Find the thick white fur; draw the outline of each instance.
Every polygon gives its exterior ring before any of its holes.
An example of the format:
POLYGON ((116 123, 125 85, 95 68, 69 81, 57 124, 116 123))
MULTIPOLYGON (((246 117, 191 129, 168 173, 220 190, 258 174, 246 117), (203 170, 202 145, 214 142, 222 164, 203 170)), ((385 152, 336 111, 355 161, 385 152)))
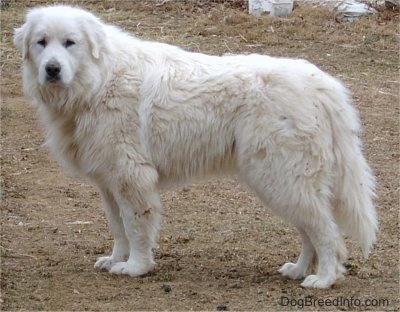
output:
POLYGON ((101 192, 110 228, 115 240, 112 256, 98 258, 95 267, 115 273, 136 276, 147 273, 154 265, 152 252, 160 225, 162 211, 158 189, 218 174, 234 173, 259 196, 271 210, 296 226, 301 234, 303 246, 297 263, 287 263, 278 271, 291 278, 305 278, 302 286, 324 288, 331 286, 344 271, 342 264, 346 256, 343 231, 357 240, 366 256, 376 239, 377 219, 372 200, 374 196, 374 179, 363 155, 359 138, 360 122, 346 89, 340 82, 306 61, 257 55, 215 56, 188 52, 170 45, 139 40, 115 27, 103 23, 93 15, 81 9, 64 6, 34 8, 27 15, 25 24, 15 31, 15 44, 24 56, 23 74, 24 91, 36 104, 47 131, 47 145, 65 166, 93 181, 101 192), (61 67, 59 82, 47 82, 45 66, 49 61, 57 61, 61 67), (314 258, 319 262, 315 274, 309 275, 314 258), (64 43, 68 38, 76 44, 66 47, 64 43), (46 39, 45 48, 36 42, 46 39))

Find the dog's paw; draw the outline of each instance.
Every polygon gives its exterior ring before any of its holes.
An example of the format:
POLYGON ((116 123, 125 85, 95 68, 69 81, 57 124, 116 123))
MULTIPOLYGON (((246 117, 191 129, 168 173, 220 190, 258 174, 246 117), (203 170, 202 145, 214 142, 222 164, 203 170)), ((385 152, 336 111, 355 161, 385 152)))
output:
POLYGON ((327 277, 323 277, 316 275, 310 275, 305 278, 305 279, 301 285, 302 287, 309 288, 317 288, 321 289, 328 288, 334 284, 336 279, 337 278, 327 277))
POLYGON ((131 261, 126 261, 128 262, 119 262, 115 264, 114 265, 109 272, 113 274, 119 274, 117 275, 125 274, 134 277, 143 275, 149 272, 153 267, 153 265, 149 264, 148 265, 144 264, 139 264, 135 262, 131 261))
POLYGON ((99 270, 103 270, 110 271, 110 270, 118 261, 113 258, 114 257, 109 256, 105 256, 103 257, 99 257, 95 263, 94 267, 99 270))
POLYGON ((287 262, 289 263, 285 263, 278 271, 280 273, 284 276, 288 277, 291 279, 300 279, 306 276, 306 273, 307 269, 305 269, 294 263, 293 263, 287 262))

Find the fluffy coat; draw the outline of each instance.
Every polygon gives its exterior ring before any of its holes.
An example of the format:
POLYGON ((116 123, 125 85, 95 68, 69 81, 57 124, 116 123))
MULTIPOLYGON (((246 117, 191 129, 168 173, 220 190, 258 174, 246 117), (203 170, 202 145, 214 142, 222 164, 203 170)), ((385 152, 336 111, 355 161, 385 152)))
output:
POLYGON ((162 209, 159 197, 159 189, 221 174, 236 174, 243 183, 250 187, 270 210, 296 226, 300 233, 303 245, 297 263, 286 263, 279 271, 285 276, 296 279, 306 277, 301 286, 323 288, 330 287, 345 270, 342 264, 347 254, 342 233, 346 233, 359 242, 365 257, 375 241, 378 229, 376 213, 372 201, 374 194, 374 178, 362 153, 359 117, 343 84, 307 61, 258 55, 213 56, 185 51, 175 46, 140 40, 113 26, 105 24, 89 12, 69 6, 52 6, 32 9, 27 15, 25 24, 15 31, 14 43, 23 53, 23 77, 24 91, 36 105, 46 130, 48 146, 65 167, 91 180, 100 190, 111 231, 115 239, 112 255, 99 258, 94 267, 115 273, 136 276, 147 273, 154 265, 152 252, 160 225, 162 209), (315 274, 310 273, 315 258, 318 264, 315 274), (55 75, 49 70, 50 65, 61 71, 55 75))

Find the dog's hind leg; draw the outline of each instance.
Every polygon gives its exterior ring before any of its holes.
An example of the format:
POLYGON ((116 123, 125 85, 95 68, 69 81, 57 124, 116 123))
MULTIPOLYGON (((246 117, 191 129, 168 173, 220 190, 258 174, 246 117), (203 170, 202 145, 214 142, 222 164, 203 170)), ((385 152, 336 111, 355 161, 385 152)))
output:
POLYGON ((346 250, 343 238, 339 231, 337 224, 336 224, 329 208, 324 205, 324 201, 316 202, 316 207, 309 206, 297 207, 298 211, 289 220, 303 229, 304 233, 302 234, 303 246, 298 262, 295 264, 285 264, 281 270, 281 274, 296 278, 300 278, 306 275, 308 270, 312 264, 313 256, 316 254, 318 261, 317 272, 306 277, 301 286, 305 287, 320 288, 327 288, 334 284, 338 277, 342 276, 345 270, 342 264, 346 256, 346 250), (313 252, 311 248, 315 249, 315 253, 313 252))
POLYGON ((302 247, 299 258, 296 263, 286 262, 278 271, 284 276, 286 276, 292 279, 300 279, 306 277, 308 272, 309 272, 313 263, 315 256, 316 256, 314 247, 310 239, 305 231, 300 227, 297 228, 301 236, 302 242, 302 247))
MULTIPOLYGON (((329 205, 329 201, 320 196, 314 194, 314 199, 306 204, 299 202, 295 211, 290 215, 284 214, 284 218, 293 223, 304 230, 303 239, 303 245, 305 236, 309 240, 303 248, 314 248, 318 262, 316 274, 308 275, 300 286, 306 287, 319 288, 327 288, 334 284, 338 277, 342 276, 344 272, 344 268, 342 264, 346 255, 346 250, 343 238, 336 223, 329 205)), ((312 263, 312 254, 309 249, 307 253, 302 253, 296 266, 299 265, 297 274, 303 273, 300 269, 304 269, 307 274, 306 265, 308 263, 307 269, 312 263)), ((290 265, 286 267, 294 267, 290 265)))
POLYGON ((316 251, 318 259, 318 268, 316 274, 308 275, 300 286, 306 287, 323 288, 328 288, 335 282, 337 278, 342 277, 345 270, 343 263, 347 257, 347 252, 344 240, 336 224, 331 217, 326 217, 310 224, 306 229, 306 231, 316 251))
POLYGON ((267 207, 280 216, 302 230, 303 249, 299 261, 295 264, 288 264, 281 268, 281 274, 294 278, 299 278, 308 273, 314 254, 318 260, 317 274, 313 275, 308 275, 302 283, 302 287, 329 288, 344 271, 342 263, 345 257, 345 246, 332 212, 329 175, 319 172, 311 177, 305 176, 298 176, 292 173, 293 166, 285 168, 290 160, 286 160, 282 157, 274 157, 272 166, 264 153, 255 153, 249 160, 242 162, 240 176, 249 187, 254 190, 267 207), (315 254, 312 250, 315 249, 315 254))
POLYGON ((121 219, 120 210, 116 202, 114 197, 110 191, 104 187, 100 186, 99 187, 102 198, 104 208, 110 229, 114 239, 114 244, 112 254, 111 256, 107 256, 99 257, 95 264, 95 268, 109 271, 114 264, 122 261, 126 261, 129 255, 129 242, 126 236, 122 218, 121 219))
POLYGON ((118 186, 114 189, 113 193, 120 210, 126 235, 129 242, 129 257, 127 261, 117 263, 111 268, 110 273, 119 274, 126 274, 132 276, 139 276, 148 273, 154 266, 153 253, 152 249, 156 247, 156 238, 160 227, 162 206, 156 186, 156 181, 157 173, 151 166, 145 165, 138 165, 130 172, 134 174, 127 180, 120 182, 118 186))

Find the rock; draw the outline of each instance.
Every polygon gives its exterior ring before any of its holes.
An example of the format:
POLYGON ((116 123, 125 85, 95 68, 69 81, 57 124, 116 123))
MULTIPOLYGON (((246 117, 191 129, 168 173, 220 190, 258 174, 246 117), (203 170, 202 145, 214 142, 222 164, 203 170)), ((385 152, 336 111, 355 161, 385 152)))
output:
POLYGON ((167 284, 163 284, 162 287, 163 291, 166 293, 170 293, 172 291, 172 287, 171 286, 167 284))
POLYGON ((216 308, 217 311, 228 311, 228 310, 227 306, 223 304, 219 304, 216 308))

